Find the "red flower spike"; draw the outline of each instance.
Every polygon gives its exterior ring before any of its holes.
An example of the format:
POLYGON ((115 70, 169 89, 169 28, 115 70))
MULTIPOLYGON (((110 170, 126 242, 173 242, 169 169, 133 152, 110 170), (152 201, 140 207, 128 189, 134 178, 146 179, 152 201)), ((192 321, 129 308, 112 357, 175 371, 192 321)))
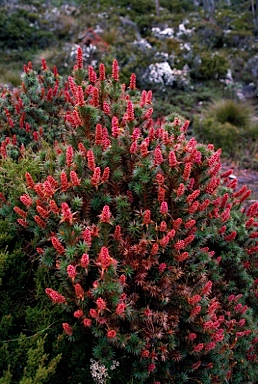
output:
POLYGON ((62 326, 64 331, 68 336, 72 336, 73 332, 73 330, 71 326, 67 323, 62 323, 62 326))
POLYGON ((183 178, 185 181, 189 180, 191 172, 192 166, 193 165, 189 162, 188 161, 185 165, 185 166, 183 174, 183 178))
POLYGON ((114 60, 112 66, 112 75, 113 81, 114 79, 117 83, 119 80, 119 69, 117 60, 114 60))
POLYGON ((196 190, 193 192, 188 196, 186 201, 188 202, 186 203, 192 204, 193 200, 195 200, 200 194, 200 190, 198 190, 200 189, 196 190))
POLYGON ((152 223, 151 218, 151 212, 150 210, 146 210, 145 212, 144 210, 143 219, 143 224, 147 225, 152 223))
POLYGON ((83 239, 90 248, 91 245, 91 230, 87 228, 82 232, 82 237, 83 239))
POLYGON ((73 161, 73 150, 72 146, 68 146, 66 150, 66 164, 69 168, 72 165, 73 161))
POLYGON ((78 69, 82 69, 83 67, 83 52, 81 47, 78 47, 76 59, 76 68, 78 69))
POLYGON ((73 315, 74 315, 75 318, 79 318, 78 319, 83 317, 84 315, 83 311, 82 310, 78 310, 76 311, 75 311, 73 315))
POLYGON ((154 165, 160 165, 164 160, 162 154, 162 153, 159 147, 157 147, 156 149, 155 147, 154 154, 154 165))
POLYGON ((76 277, 77 273, 76 272, 76 268, 72 265, 68 265, 66 271, 67 269, 67 273, 68 277, 72 279, 72 282, 76 277))
POLYGON ((89 66, 88 69, 88 77, 90 82, 94 84, 97 80, 97 76, 92 66, 89 66))
POLYGON ((106 303, 106 301, 101 298, 99 298, 96 300, 96 304, 98 309, 99 310, 101 311, 106 309, 107 308, 106 303))
POLYGON ((185 185, 182 183, 181 182, 176 192, 177 197, 179 197, 183 195, 184 195, 185 189, 185 185))
POLYGON ((94 170, 93 176, 92 176, 91 180, 91 184, 96 187, 97 187, 100 182, 101 174, 101 172, 100 167, 96 167, 94 170))
POLYGON ((49 208, 51 212, 55 214, 59 214, 59 209, 55 201, 54 200, 50 200, 49 204, 49 208))
POLYGON ((142 157, 146 157, 147 156, 149 152, 148 151, 148 143, 146 141, 146 140, 142 142, 140 146, 140 153, 142 157))
POLYGON ((83 88, 80 86, 77 87, 76 98, 76 104, 79 106, 83 106, 85 104, 84 97, 83 88))
POLYGON ((159 244, 155 243, 152 245, 152 247, 150 253, 153 257, 154 256, 158 253, 159 249, 159 244))
POLYGON ((89 265, 90 259, 89 260, 89 255, 86 253, 84 253, 81 258, 80 263, 81 267, 86 269, 89 265))
POLYGON ((156 365, 153 363, 152 363, 148 365, 148 372, 152 372, 156 369, 156 365))
POLYGON ((143 89, 141 96, 140 107, 142 107, 146 104, 147 92, 144 90, 143 89))
POLYGON ((108 181, 109 179, 110 173, 110 169, 109 167, 105 167, 104 171, 103 172, 102 179, 101 177, 101 182, 104 183, 108 181))
POLYGON ((69 185, 66 173, 63 171, 62 170, 60 177, 61 185, 61 189, 62 191, 66 191, 69 187, 69 185))
POLYGON ((152 104, 152 92, 150 89, 147 93, 146 100, 146 104, 152 104))
POLYGON ((234 240, 237 234, 237 233, 238 232, 234 231, 232 232, 228 235, 224 237, 225 242, 226 241, 230 241, 234 240))
POLYGON ((121 232, 121 228, 118 224, 115 228, 114 235, 114 240, 119 241, 120 241, 122 237, 121 232))
POLYGON ((99 92, 98 88, 94 87, 92 89, 91 95, 92 93, 92 96, 90 104, 95 107, 98 107, 99 103, 99 92))
POLYGON ((153 113, 153 108, 149 108, 145 113, 144 115, 144 119, 146 120, 150 119, 153 113))
POLYGON ((45 209, 42 207, 38 205, 36 207, 37 212, 39 213, 42 218, 47 219, 49 216, 49 212, 45 209))
POLYGON ((87 318, 86 317, 83 321, 83 325, 86 327, 90 327, 92 323, 92 320, 87 318))
POLYGON ((184 240, 180 240, 176 242, 174 246, 174 247, 176 250, 180 250, 184 248, 185 248, 185 242, 184 240))
POLYGON ((54 290, 50 288, 46 288, 45 291, 46 293, 53 302, 57 304, 61 304, 66 302, 65 297, 54 290))
POLYGON ((98 145, 102 145, 102 128, 101 124, 97 124, 95 130, 95 144, 98 145))
POLYGON ((23 210, 20 208, 16 206, 12 209, 16 212, 16 213, 24 219, 26 219, 27 215, 27 213, 23 210))
POLYGON ((39 217, 40 216, 36 215, 34 217, 35 222, 37 223, 40 228, 44 229, 46 226, 46 222, 39 217))
POLYGON ((51 240, 53 246, 59 254, 63 254, 65 253, 65 249, 64 248, 60 242, 57 238, 58 237, 53 236, 52 235, 51 240))
POLYGON ((83 144, 84 143, 78 143, 78 148, 80 152, 81 152, 84 157, 87 157, 87 151, 83 144))
POLYGON ((103 112, 107 115, 111 114, 110 113, 110 109, 109 104, 105 101, 103 104, 103 112))
POLYGON ((112 215, 110 211, 110 209, 108 205, 105 205, 103 208, 102 212, 99 216, 100 220, 100 222, 105 223, 109 223, 109 224, 111 223, 111 219, 112 215))
POLYGON ((130 79, 130 83, 129 87, 131 90, 135 90, 136 88, 136 77, 135 73, 132 73, 130 79))
POLYGON ((117 334, 115 330, 109 330, 107 333, 107 337, 110 338, 115 338, 117 334))
POLYGON ((129 122, 133 121, 135 117, 134 116, 134 107, 133 103, 129 100, 127 104, 127 112, 126 110, 127 119, 129 122))
POLYGON ((33 189, 34 189, 35 183, 33 180, 33 179, 29 172, 26 172, 25 175, 26 181, 28 188, 33 189))
POLYGON ((182 262, 186 260, 189 256, 189 253, 188 252, 184 252, 176 256, 176 260, 180 262, 182 262))
POLYGON ((167 202, 163 201, 161 204, 160 209, 160 213, 164 215, 166 215, 168 212, 168 206, 167 202))
POLYGON ((71 90, 72 94, 75 99, 77 98, 77 85, 76 85, 74 80, 73 77, 69 76, 68 79, 69 86, 71 90))
POLYGON ((41 65, 41 69, 43 70, 47 70, 48 69, 47 66, 46 61, 43 57, 41 60, 42 67, 41 65))
POLYGON ((201 307, 202 306, 199 305, 195 306, 192 310, 190 314, 190 318, 192 318, 198 315, 201 311, 201 307))
POLYGON ((78 177, 75 171, 71 171, 70 173, 70 177, 71 183, 73 187, 79 186, 81 184, 81 180, 78 177))
POLYGON ((30 196, 26 194, 24 194, 20 196, 20 200, 26 207, 30 207, 33 203, 33 202, 30 196))
POLYGON ((84 300, 84 298, 85 294, 83 289, 79 283, 75 284, 74 288, 75 290, 75 294, 78 299, 83 300, 84 300))
POLYGON ((91 151, 93 150, 88 150, 87 154, 88 166, 90 170, 94 171, 95 167, 95 157, 93 152, 91 151))
POLYGON ((119 125, 118 118, 115 116, 113 116, 112 119, 112 136, 115 138, 117 138, 119 134, 119 125))
POLYGON ((105 67, 103 63, 100 63, 99 68, 99 79, 100 81, 104 81, 106 77, 105 72, 105 67))

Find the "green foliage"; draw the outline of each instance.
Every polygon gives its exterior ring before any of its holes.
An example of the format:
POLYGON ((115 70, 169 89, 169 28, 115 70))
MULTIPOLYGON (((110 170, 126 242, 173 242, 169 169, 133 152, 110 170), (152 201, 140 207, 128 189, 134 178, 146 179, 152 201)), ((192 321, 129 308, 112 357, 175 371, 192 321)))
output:
POLYGON ((224 154, 232 157, 239 156, 239 151, 243 152, 247 144, 250 150, 256 141, 255 127, 251 124, 252 108, 247 104, 231 100, 224 100, 222 101, 216 102, 207 107, 206 111, 204 113, 202 118, 195 117, 193 128, 195 133, 199 139, 207 143, 212 142, 216 148, 221 148, 224 154))
POLYGON ((18 49, 30 47, 30 49, 36 48, 41 49, 46 47, 50 44, 54 37, 52 32, 46 29, 44 30, 37 28, 36 23, 38 20, 37 14, 31 14, 21 8, 18 12, 14 12, 8 15, 8 12, 1 10, 0 13, 0 49, 6 48, 13 49, 18 49))

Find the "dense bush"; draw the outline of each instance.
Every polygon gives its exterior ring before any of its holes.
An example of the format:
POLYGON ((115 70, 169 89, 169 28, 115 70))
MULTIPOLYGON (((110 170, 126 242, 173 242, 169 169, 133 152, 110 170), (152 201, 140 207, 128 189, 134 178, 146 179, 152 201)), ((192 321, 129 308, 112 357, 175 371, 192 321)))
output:
MULTIPOLYGON (((212 142, 216 148, 221 148, 224 155, 228 155, 233 158, 237 157, 241 161, 240 153, 244 154, 247 147, 250 155, 256 150, 257 134, 257 128, 252 121, 252 108, 247 104, 237 101, 229 99, 211 103, 204 112, 202 117, 195 117, 193 126, 195 135, 197 136, 198 140, 203 141, 206 143, 212 142)), ((249 164, 252 164, 252 159, 250 159, 249 164)))
MULTIPOLYGON (((153 112, 150 92, 139 93, 136 88, 135 75, 131 76, 129 88, 120 84, 118 65, 114 60, 111 77, 106 77, 105 68, 101 63, 98 76, 91 67, 84 71, 80 49, 73 75, 69 78, 71 107, 66 116, 68 130, 65 137, 66 144, 60 145, 54 154, 42 154, 41 176, 26 172, 26 188, 14 208, 25 237, 32 237, 30 245, 38 253, 30 257, 50 276, 46 282, 40 281, 41 286, 54 304, 63 311, 63 328, 66 339, 79 348, 83 348, 83 340, 92 340, 93 346, 91 369, 94 382, 100 382, 94 376, 101 365, 113 382, 143 382, 181 383, 198 380, 204 383, 223 382, 225 378, 232 383, 254 382, 256 377, 257 310, 256 203, 244 211, 242 204, 250 194, 246 187, 236 192, 236 182, 228 179, 229 174, 220 175, 220 151, 214 151, 213 146, 198 144, 194 138, 187 140, 185 134, 189 123, 178 116, 172 116, 162 123, 155 124, 151 117, 153 112)), ((89 363, 90 352, 82 363, 89 363)))
POLYGON ((22 85, 14 90, 10 90, 6 87, 1 89, 0 100, 0 150, 2 157, 10 156, 17 159, 22 153, 25 147, 31 147, 34 151, 42 147, 43 141, 53 145, 55 141, 62 141, 64 137, 65 126, 64 117, 70 101, 63 79, 58 73, 56 67, 51 72, 43 59, 40 74, 33 70, 31 62, 24 66, 24 71, 22 75, 22 85))

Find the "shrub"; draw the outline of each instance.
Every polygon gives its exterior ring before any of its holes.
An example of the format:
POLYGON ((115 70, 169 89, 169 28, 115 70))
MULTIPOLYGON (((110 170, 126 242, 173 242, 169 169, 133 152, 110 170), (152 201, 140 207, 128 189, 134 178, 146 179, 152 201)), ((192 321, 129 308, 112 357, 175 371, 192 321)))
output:
POLYGON ((12 91, 7 88, 2 88, 0 98, 0 144, 0 156, 5 157, 9 154, 12 158, 17 159, 24 151, 24 147, 29 147, 36 151, 42 146, 43 140, 53 145, 55 141, 62 141, 64 136, 65 127, 64 116, 69 102, 63 79, 58 73, 55 66, 52 72, 47 66, 45 60, 43 60, 40 74, 33 70, 31 62, 24 66, 24 71, 22 75, 22 86, 12 91))
POLYGON ((239 155, 239 151, 243 152, 247 144, 249 145, 255 138, 255 130, 251 129, 251 109, 249 105, 232 100, 223 100, 214 103, 207 107, 203 114, 203 117, 195 117, 194 122, 194 131, 198 138, 198 139, 208 143, 210 142, 214 144, 215 148, 222 148, 224 155, 229 155, 233 157, 239 155))
POLYGON ((256 203, 245 209, 242 204, 251 195, 246 186, 236 191, 236 180, 230 181, 230 172, 220 175, 220 150, 215 151, 212 145, 198 144, 194 138, 187 140, 185 135, 189 122, 173 114, 162 123, 154 124, 151 92, 137 92, 135 75, 131 75, 129 88, 120 83, 118 63, 114 60, 111 76, 106 77, 104 64, 100 64, 98 76, 90 66, 87 71, 83 68, 82 53, 79 48, 73 75, 69 80, 72 110, 65 115, 69 128, 64 145, 59 146, 52 168, 48 170, 48 162, 41 164, 48 176, 34 177, 26 173, 26 192, 21 195, 18 210, 18 221, 23 231, 33 233, 33 245, 37 252, 36 261, 47 269, 52 277, 45 287, 46 295, 65 312, 70 311, 70 320, 62 322, 63 330, 68 340, 77 347, 81 339, 91 339, 94 343, 91 365, 93 381, 98 383, 96 371, 102 368, 102 381, 148 383, 183 383, 187 382, 222 383, 226 380, 232 383, 255 382, 257 375, 257 233, 256 229, 258 207, 256 203))

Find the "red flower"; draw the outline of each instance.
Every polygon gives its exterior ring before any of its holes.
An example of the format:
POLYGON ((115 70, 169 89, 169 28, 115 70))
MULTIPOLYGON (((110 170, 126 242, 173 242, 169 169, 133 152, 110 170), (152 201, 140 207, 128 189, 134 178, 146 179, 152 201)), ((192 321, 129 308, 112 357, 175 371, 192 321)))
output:
POLYGON ((194 346, 193 351, 194 352, 198 353, 199 352, 204 348, 204 344, 202 343, 197 344, 199 345, 194 346))
POLYGON ((163 201, 161 204, 160 209, 160 213, 164 215, 166 215, 168 212, 168 206, 167 202, 163 201))
POLYGON ((135 73, 132 73, 130 79, 130 83, 129 88, 133 90, 137 89, 136 88, 136 77, 135 73))
POLYGON ((88 246, 91 246, 91 230, 87 228, 82 232, 82 237, 84 241, 85 241, 88 246))
POLYGON ((159 147, 157 147, 156 149, 155 147, 154 154, 154 164, 156 165, 160 165, 164 160, 162 154, 162 153, 159 147))
POLYGON ((72 336, 73 332, 73 330, 71 326, 67 323, 62 323, 62 326, 64 331, 68 336, 72 336))
POLYGON ((33 202, 31 198, 26 194, 24 194, 20 196, 20 200, 24 205, 28 207, 32 205, 33 202))
POLYGON ((27 215, 27 213, 23 210, 20 208, 16 206, 13 208, 14 210, 17 214, 25 219, 26 219, 27 215))
POLYGON ((73 150, 72 146, 68 146, 66 150, 66 164, 69 168, 72 164, 73 160, 73 150))
POLYGON ((96 167, 95 169, 94 167, 94 172, 92 177, 91 180, 91 184, 95 186, 97 186, 100 182, 101 172, 100 167, 96 167))
POLYGON ((103 298, 98 298, 96 301, 97 306, 100 311, 103 310, 107 309, 106 308, 106 304, 105 300, 101 299, 103 298))
POLYGON ((78 282, 76 285, 75 283, 74 290, 75 288, 75 293, 76 297, 82 300, 84 299, 84 291, 80 284, 78 282))
POLYGON ((65 297, 54 290, 50 288, 46 288, 45 291, 46 293, 51 299, 54 303, 65 303, 65 297))
POLYGON ((192 365, 192 370, 196 370, 200 367, 201 363, 201 361, 199 361, 193 364, 192 365))
POLYGON ((75 318, 79 318, 83 317, 84 314, 82 310, 78 310, 74 312, 74 316, 75 318))
POLYGON ((87 154, 88 166, 90 170, 94 171, 95 169, 95 161, 94 152, 93 154, 92 150, 88 150, 87 154))
POLYGON ((147 225, 152 223, 151 218, 151 212, 150 210, 145 210, 147 211, 144 211, 143 218, 143 222, 146 226, 147 225))
POLYGON ((105 167, 104 172, 103 170, 103 174, 101 180, 102 183, 107 182, 109 178, 110 173, 110 169, 109 167, 105 167))
POLYGON ((81 182, 77 175, 75 171, 72 170, 70 173, 70 177, 71 183, 73 187, 79 186, 81 182))
POLYGON ((100 81, 104 81, 106 77, 105 74, 105 67, 103 63, 100 63, 99 68, 99 79, 100 81))
POLYGON ((107 337, 110 338, 115 338, 116 336, 116 331, 114 330, 109 330, 107 333, 107 337))
POLYGON ((83 67, 83 52, 81 47, 78 47, 76 59, 76 64, 78 69, 82 69, 83 67))
POLYGON ((99 216, 100 218, 100 222, 105 223, 109 223, 110 225, 111 221, 111 219, 110 221, 112 215, 110 211, 110 209, 108 205, 105 205, 103 208, 102 212, 99 216))
POLYGON ((179 197, 183 195, 185 190, 185 185, 182 183, 181 182, 176 192, 177 197, 179 197))
POLYGON ((59 254, 63 254, 65 251, 64 247, 62 245, 58 239, 54 236, 52 236, 51 239, 52 244, 59 254))
POLYGON ((116 309, 116 314, 119 315, 123 314, 125 310, 126 306, 127 305, 123 303, 119 303, 116 309))
POLYGON ((185 248, 185 242, 184 240, 180 240, 176 242, 174 246, 175 249, 178 250, 185 248))
POLYGON ((119 81, 119 69, 117 60, 114 60, 112 66, 112 77, 115 81, 119 81))
POLYGON ((83 268, 87 268, 89 264, 89 255, 85 253, 82 255, 80 262, 81 264, 82 269, 83 268))
POLYGON ((73 281, 76 277, 76 268, 72 265, 68 265, 67 267, 67 271, 68 277, 72 279, 73 281))
POLYGON ((148 372, 151 372, 155 370, 156 368, 155 364, 153 363, 152 363, 148 365, 148 372))
POLYGON ((92 320, 87 318, 86 317, 83 321, 83 325, 87 327, 90 327, 92 323, 92 320))

